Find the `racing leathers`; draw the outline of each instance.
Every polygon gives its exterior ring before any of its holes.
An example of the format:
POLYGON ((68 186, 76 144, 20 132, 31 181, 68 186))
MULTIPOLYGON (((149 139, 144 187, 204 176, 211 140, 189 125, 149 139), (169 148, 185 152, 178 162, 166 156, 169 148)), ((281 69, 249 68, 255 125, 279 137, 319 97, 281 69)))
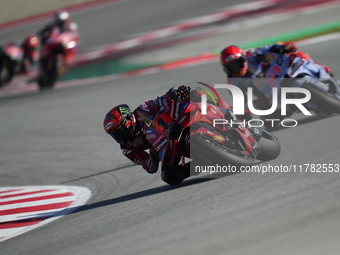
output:
MULTIPOLYGON (((172 88, 164 95, 148 101, 140 105, 133 113, 137 122, 137 135, 135 139, 127 145, 121 145, 121 149, 123 154, 134 163, 139 164, 149 173, 156 173, 158 170, 160 160, 157 152, 152 145, 148 142, 147 137, 149 135, 153 135, 144 132, 151 123, 156 115, 161 111, 161 103, 164 97, 172 97, 175 93, 177 96, 172 98, 176 101, 184 100, 188 95, 186 92, 182 97, 180 90, 178 92, 178 88, 172 88), (146 150, 150 150, 150 153, 147 153, 146 150)), ((172 166, 163 163, 161 168, 161 177, 163 181, 171 185, 179 184, 186 178, 190 177, 190 169, 188 164, 184 166, 180 165, 179 166, 180 158, 177 158, 172 166)))

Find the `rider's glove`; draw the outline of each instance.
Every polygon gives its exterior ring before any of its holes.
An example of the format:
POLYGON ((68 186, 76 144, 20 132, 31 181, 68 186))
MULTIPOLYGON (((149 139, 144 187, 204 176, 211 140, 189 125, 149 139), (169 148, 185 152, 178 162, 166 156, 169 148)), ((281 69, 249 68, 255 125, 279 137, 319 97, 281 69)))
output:
POLYGON ((152 174, 157 172, 159 163, 159 159, 158 154, 150 150, 150 154, 148 159, 145 163, 145 169, 147 169, 147 172, 152 174))
POLYGON ((243 120, 248 121, 252 119, 253 117, 253 115, 251 111, 249 110, 245 110, 243 115, 236 115, 237 118, 243 120))
POLYGON ((292 42, 288 41, 286 42, 285 43, 281 45, 281 50, 282 48, 283 53, 288 53, 295 52, 297 51, 297 47, 292 42))
POLYGON ((253 113, 249 110, 245 110, 244 115, 243 115, 245 120, 248 121, 252 119, 253 117, 253 113))
POLYGON ((181 85, 183 86, 179 86, 175 92, 170 95, 170 99, 176 101, 183 101, 189 98, 190 94, 190 86, 181 85))

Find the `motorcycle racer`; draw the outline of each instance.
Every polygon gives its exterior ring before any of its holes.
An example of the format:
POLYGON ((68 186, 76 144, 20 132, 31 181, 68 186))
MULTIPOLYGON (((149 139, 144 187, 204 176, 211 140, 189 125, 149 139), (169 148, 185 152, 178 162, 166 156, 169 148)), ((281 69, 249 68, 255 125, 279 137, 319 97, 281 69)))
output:
POLYGON ((39 40, 37 36, 33 35, 29 35, 23 42, 21 45, 21 47, 23 50, 23 59, 21 68, 20 72, 25 73, 26 73, 33 68, 35 64, 38 59, 38 52, 37 48, 39 44, 39 40))
POLYGON ((39 43, 39 39, 34 35, 30 35, 21 43, 8 42, 2 45, 0 49, 0 71, 1 73, 6 66, 7 70, 7 74, 5 79, 0 82, 4 83, 8 83, 16 74, 21 73, 26 73, 32 69, 38 57, 37 47, 39 43))
MULTIPOLYGON (((256 108, 261 109, 268 109, 271 105, 267 97, 264 96, 264 91, 262 91, 253 85, 254 79, 266 78, 264 75, 270 65, 266 59, 266 54, 275 53, 281 55, 288 54, 286 55, 297 57, 306 60, 305 68, 315 69, 318 76, 313 78, 328 79, 332 76, 330 68, 313 60, 306 54, 297 49, 296 45, 289 41, 284 43, 279 42, 274 44, 265 46, 260 48, 254 48, 245 52, 237 46, 233 45, 227 47, 220 53, 220 62, 223 67, 224 72, 227 74, 227 83, 238 86, 242 91, 246 92, 248 87, 252 87, 254 94, 257 98, 256 104, 256 108)), ((294 80, 296 87, 299 87, 309 78, 303 77, 297 77, 298 79, 294 80)), ((280 115, 280 109, 278 109, 271 115, 266 117, 277 119, 282 119, 285 117, 280 115)), ((290 116, 296 109, 292 108, 287 108, 287 115, 290 116)), ((311 103, 308 103, 313 111, 315 106, 311 103)), ((314 83, 322 83, 315 79, 314 83)), ((315 84, 318 86, 322 87, 322 84, 315 84)), ((281 86, 285 86, 283 83, 281 86)))
MULTIPOLYGON (((241 77, 245 78, 252 77, 259 75, 263 72, 263 67, 261 65, 265 59, 265 54, 269 52, 273 52, 279 54, 286 54, 293 53, 299 57, 300 57, 310 61, 310 57, 306 54, 297 49, 297 47, 292 43, 288 41, 283 44, 279 42, 274 44, 258 48, 254 48, 249 50, 244 53, 242 49, 234 45, 229 46, 222 50, 220 57, 220 61, 224 71, 228 76, 228 78, 232 78, 241 77)), ((316 63, 325 69, 327 73, 332 72, 330 68, 317 62, 313 60, 316 63)))
MULTIPOLYGON (((122 152, 126 157, 136 164, 140 164, 148 173, 152 174, 158 172, 159 159, 158 154, 146 138, 146 135, 143 131, 145 126, 149 124, 146 120, 149 116, 149 120, 158 113, 160 108, 159 101, 160 96, 152 100, 148 101, 142 104, 132 112, 127 104, 121 104, 113 108, 106 114, 103 125, 105 130, 116 142, 120 144, 122 152), (144 150, 149 150, 151 150, 149 154, 144 150)), ((172 167, 162 163, 162 170, 161 177, 163 181, 171 185, 179 184, 186 178, 190 177, 190 170, 188 166, 184 167, 179 165, 180 157, 172 167)), ((189 97, 190 87, 184 86, 172 88, 162 97, 168 97, 172 100, 177 101, 183 101, 189 97)))
MULTIPOLYGON (((119 143, 123 154, 129 159, 136 164, 140 164, 147 172, 152 174, 158 172, 159 158, 158 153, 148 141, 147 138, 147 134, 144 132, 150 124, 151 120, 161 111, 159 102, 165 97, 166 97, 174 101, 183 101, 189 98, 195 100, 200 100, 200 95, 191 90, 189 86, 182 85, 182 86, 172 88, 164 95, 148 101, 142 104, 132 112, 127 104, 121 104, 113 108, 106 114, 103 125, 106 132, 118 143, 119 143), (150 154, 145 151, 150 149, 150 154), (192 98, 194 93, 196 95, 192 98)), ((180 163, 181 158, 177 157, 172 166, 166 164, 162 164, 161 177, 163 181, 171 185, 180 184, 182 181, 190 176, 190 164, 186 163, 183 167, 180 163)), ((252 118, 250 111, 246 111, 243 117, 244 119, 248 120, 252 118)))
POLYGON ((61 33, 66 32, 71 32, 78 33, 78 25, 74 22, 72 22, 70 18, 70 14, 66 11, 58 11, 60 12, 56 12, 54 16, 54 20, 50 23, 46 25, 43 29, 38 32, 38 34, 41 38, 41 44, 44 44, 47 39, 49 38, 51 33, 53 29, 58 29, 60 34, 61 33))

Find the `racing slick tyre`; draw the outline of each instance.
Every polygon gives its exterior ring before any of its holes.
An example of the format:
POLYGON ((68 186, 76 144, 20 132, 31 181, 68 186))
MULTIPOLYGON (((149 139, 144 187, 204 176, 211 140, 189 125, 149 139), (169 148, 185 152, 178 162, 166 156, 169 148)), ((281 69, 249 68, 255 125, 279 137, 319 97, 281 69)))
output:
POLYGON ((40 62, 40 73, 38 78, 38 82, 39 88, 40 90, 51 89, 52 89, 59 77, 58 72, 58 63, 57 59, 51 59, 47 62, 42 60, 40 62))
POLYGON ((262 130, 262 136, 260 140, 259 141, 260 148, 261 150, 259 156, 256 158, 263 161, 268 161, 276 158, 280 155, 281 149, 280 143, 276 137, 265 130, 262 130))
POLYGON ((217 164, 222 167, 230 165, 231 166, 235 166, 238 168, 241 166, 249 166, 253 164, 253 159, 248 155, 244 152, 241 152, 235 149, 229 148, 213 140, 206 138, 201 135, 196 135, 191 139, 190 144, 190 153, 194 153, 193 157, 194 156, 198 157, 206 162, 211 165, 215 165, 217 164))
POLYGON ((335 96, 330 93, 318 89, 309 84, 303 84, 302 87, 305 88, 310 91, 311 95, 311 101, 315 103, 324 109, 328 111, 330 111, 334 113, 340 113, 340 100, 335 96))

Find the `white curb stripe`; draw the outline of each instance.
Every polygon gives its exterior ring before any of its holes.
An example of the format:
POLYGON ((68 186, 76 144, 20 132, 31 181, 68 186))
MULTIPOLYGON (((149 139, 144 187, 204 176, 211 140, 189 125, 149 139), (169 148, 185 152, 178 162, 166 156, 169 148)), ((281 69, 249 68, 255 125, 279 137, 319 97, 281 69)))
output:
POLYGON ((6 210, 8 209, 12 209, 13 207, 18 208, 30 207, 38 205, 45 205, 49 204, 65 202, 72 201, 75 199, 75 196, 68 196, 64 197, 51 199, 40 200, 32 202, 16 203, 5 205, 0 206, 0 211, 6 210))
POLYGON ((88 188, 75 186, 24 186, 20 187, 6 187, 0 188, 0 203, 11 203, 0 206, 0 242, 16 236, 46 224, 70 213, 86 203, 91 196, 91 192, 88 188), (16 200, 29 199, 35 198, 39 199, 36 201, 24 202, 16 202, 16 200), (56 196, 53 198, 39 200, 40 199, 45 196, 52 196, 56 196), (41 191, 43 192, 26 195, 24 194, 28 192, 36 192, 41 191), (12 191, 15 189, 21 189, 18 191, 12 191), (7 198, 5 196, 13 196, 7 198), (8 200, 14 198, 15 200, 8 200), (5 197, 2 200, 1 197, 5 197))

